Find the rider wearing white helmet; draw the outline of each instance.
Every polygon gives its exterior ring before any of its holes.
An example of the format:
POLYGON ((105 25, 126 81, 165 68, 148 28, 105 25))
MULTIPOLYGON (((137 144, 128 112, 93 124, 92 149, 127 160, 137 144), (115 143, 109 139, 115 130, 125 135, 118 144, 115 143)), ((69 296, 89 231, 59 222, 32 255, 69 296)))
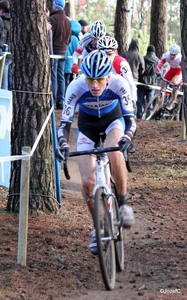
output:
POLYGON ((90 28, 89 32, 86 33, 80 41, 72 57, 73 63, 72 69, 72 73, 73 73, 77 74, 79 70, 78 61, 78 57, 82 55, 82 59, 89 53, 94 50, 97 49, 96 46, 99 38, 106 35, 106 27, 102 20, 97 20, 93 22, 90 28))
MULTIPOLYGON (((157 66, 156 71, 157 76, 161 75, 162 70, 163 66, 167 63, 169 64, 169 68, 167 68, 167 70, 164 75, 163 78, 177 85, 178 84, 182 82, 182 71, 181 64, 182 66, 181 50, 180 46, 176 44, 170 45, 169 52, 163 54, 161 59, 157 66)), ((167 107, 169 110, 173 108, 173 104, 175 102, 175 98, 174 101, 167 107)), ((161 89, 163 89, 164 88, 166 83, 162 80, 161 83, 161 89)), ((177 100, 177 92, 175 97, 177 100)))
POLYGON ((105 51, 110 58, 112 62, 113 72, 118 74, 124 77, 128 82, 130 88, 131 94, 131 99, 133 102, 134 107, 136 110, 137 92, 136 86, 133 79, 131 68, 127 60, 118 54, 117 50, 118 48, 118 43, 116 39, 114 37, 110 36, 104 36, 99 39, 97 46, 98 49, 103 50, 105 51))
POLYGON ((176 44, 174 44, 170 46, 169 50, 170 54, 175 55, 176 55, 181 52, 180 46, 176 44))

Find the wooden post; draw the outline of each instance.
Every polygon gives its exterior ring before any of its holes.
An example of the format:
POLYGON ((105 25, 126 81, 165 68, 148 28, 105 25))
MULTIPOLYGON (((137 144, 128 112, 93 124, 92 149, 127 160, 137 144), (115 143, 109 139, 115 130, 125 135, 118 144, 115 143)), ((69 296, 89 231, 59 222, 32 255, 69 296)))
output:
MULTIPOLYGON (((20 192, 20 196, 19 217, 19 224, 18 245, 18 250, 17 263, 23 265, 21 266, 26 266, 27 246, 28 221, 29 196, 29 189, 30 169, 30 158, 29 158, 24 159, 23 157, 21 167, 21 173, 20 192)), ((22 150, 22 155, 27 155, 31 152, 31 148, 29 147, 23 147, 22 150)))

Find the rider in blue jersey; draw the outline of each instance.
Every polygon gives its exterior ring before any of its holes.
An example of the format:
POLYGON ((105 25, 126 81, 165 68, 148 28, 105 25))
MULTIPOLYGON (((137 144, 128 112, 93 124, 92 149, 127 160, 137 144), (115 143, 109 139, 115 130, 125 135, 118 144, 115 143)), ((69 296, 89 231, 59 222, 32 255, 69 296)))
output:
MULTIPOLYGON (((79 107, 77 137, 76 145, 77 151, 92 149, 96 146, 99 140, 99 133, 104 131, 106 135, 105 144, 106 147, 120 146, 122 148, 128 145, 136 130, 136 124, 134 116, 133 104, 130 95, 130 90, 128 82, 122 76, 111 73, 112 69, 112 64, 110 59, 104 50, 94 50, 84 58, 81 67, 82 74, 72 81, 69 85, 66 93, 64 106, 60 126, 58 130, 58 141, 60 146, 57 150, 56 155, 60 159, 63 151, 68 147, 69 134, 77 104, 79 107)), ((127 203, 127 170, 122 151, 108 153, 111 166, 111 170, 116 186, 120 211, 121 223, 124 228, 130 228, 134 223, 134 216, 132 208, 127 203)), ((93 218, 93 213, 94 201, 92 193, 95 182, 95 156, 85 155, 87 156, 78 156, 77 160, 82 180, 82 193, 93 218)), ((95 231, 93 229, 89 249, 93 254, 97 254, 97 247, 95 235, 95 231)))

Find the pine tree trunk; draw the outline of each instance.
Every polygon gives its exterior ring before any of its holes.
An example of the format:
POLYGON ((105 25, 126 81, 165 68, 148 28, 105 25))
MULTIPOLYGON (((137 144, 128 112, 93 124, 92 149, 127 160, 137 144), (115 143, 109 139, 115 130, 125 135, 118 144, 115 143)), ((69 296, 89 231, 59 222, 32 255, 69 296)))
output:
POLYGON ((131 0, 117 0, 116 8, 115 19, 114 27, 115 37, 118 42, 118 52, 120 55, 125 51, 127 50, 130 42, 131 31, 130 8, 131 0))
MULTIPOLYGON (((182 54, 182 68, 183 82, 186 83, 187 83, 187 41, 186 37, 187 29, 187 4, 186 0, 180 0, 180 18, 181 36, 181 40, 182 48, 181 46, 182 54)), ((185 120, 186 125, 187 123, 187 87, 185 87, 183 88, 184 98, 184 102, 185 120)))
POLYGON ((152 0, 151 11, 151 20, 150 39, 150 44, 154 45, 156 50, 156 54, 160 59, 162 55, 162 54, 167 51, 167 18, 168 0, 152 0))
MULTIPOLYGON (((49 49, 48 44, 46 22, 46 0, 11 0, 11 26, 12 30, 11 37, 12 41, 13 69, 13 117, 11 133, 11 145, 12 155, 21 155, 23 145, 32 147, 50 110, 51 86, 49 49)), ((39 209, 46 211, 56 212, 58 205, 54 198, 55 194, 54 183, 54 172, 52 152, 51 123, 49 122, 31 159, 30 184, 30 193, 29 198, 30 208, 33 212, 39 209)), ((21 166, 21 161, 13 161, 11 167, 11 175, 9 193, 9 197, 7 207, 9 211, 17 212, 19 207, 21 166)))

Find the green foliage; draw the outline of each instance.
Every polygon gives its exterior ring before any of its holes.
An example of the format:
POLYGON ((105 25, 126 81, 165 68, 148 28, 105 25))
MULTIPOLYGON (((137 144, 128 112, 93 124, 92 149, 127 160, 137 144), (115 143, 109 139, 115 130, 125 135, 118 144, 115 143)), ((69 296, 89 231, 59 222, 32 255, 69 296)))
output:
POLYGON ((147 26, 146 26, 144 27, 142 28, 144 29, 140 29, 138 30, 132 29, 132 38, 138 38, 139 40, 139 46, 140 44, 139 52, 143 55, 145 55, 147 51, 146 51, 149 44, 149 32, 147 26))
POLYGON ((114 28, 115 8, 116 4, 114 1, 102 0, 87 0, 85 1, 85 5, 81 6, 79 5, 80 1, 76 0, 75 1, 75 15, 77 20, 82 19, 84 19, 91 25, 95 20, 100 19, 105 23, 107 30, 107 32, 111 34, 112 35, 114 35, 114 28))
MULTIPOLYGON (((100 0, 87 0, 83 1, 75 0, 75 15, 77 20, 84 19, 88 21, 89 25, 94 21, 98 19, 102 19, 105 24, 107 28, 107 32, 114 36, 114 21, 115 15, 116 1, 100 0), (86 4, 80 4, 84 2, 86 4)), ((150 31, 150 13, 151 9, 150 6, 151 0, 146 1, 138 0, 133 0, 131 8, 131 38, 135 37, 139 38, 140 44, 140 53, 145 56, 147 46, 149 45, 150 31)), ((180 2, 173 0, 168 0, 168 48, 173 43, 181 44, 180 39, 180 16, 179 12, 180 8, 180 2)))

